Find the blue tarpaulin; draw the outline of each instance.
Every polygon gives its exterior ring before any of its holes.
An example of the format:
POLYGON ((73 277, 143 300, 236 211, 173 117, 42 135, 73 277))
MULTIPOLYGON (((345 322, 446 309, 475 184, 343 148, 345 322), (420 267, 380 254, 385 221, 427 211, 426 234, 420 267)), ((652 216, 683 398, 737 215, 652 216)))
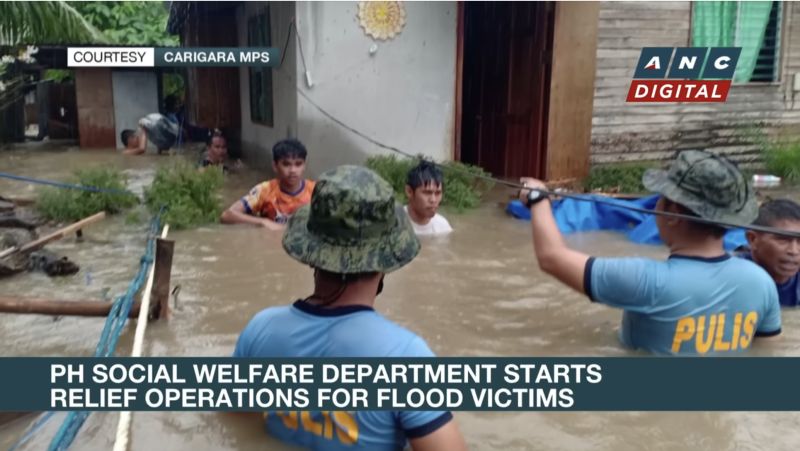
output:
MULTIPOLYGON (((632 211, 624 206, 630 206, 654 210, 658 195, 629 200, 610 198, 605 196, 585 195, 586 199, 601 198, 603 203, 566 198, 553 202, 553 213, 560 231, 565 234, 590 231, 608 230, 621 232, 626 234, 629 240, 642 244, 662 244, 658 232, 655 221, 655 215, 632 211)), ((732 229, 725 235, 724 244, 726 250, 732 250, 747 244, 743 229, 732 229)), ((530 220, 530 212, 520 201, 514 200, 507 205, 506 212, 519 219, 530 220)))

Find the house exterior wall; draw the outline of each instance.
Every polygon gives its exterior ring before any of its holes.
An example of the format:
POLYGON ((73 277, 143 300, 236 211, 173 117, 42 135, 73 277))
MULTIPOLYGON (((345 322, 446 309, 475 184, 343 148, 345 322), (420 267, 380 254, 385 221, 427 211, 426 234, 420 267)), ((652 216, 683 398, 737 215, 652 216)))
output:
POLYGON ((625 99, 641 49, 645 46, 690 46, 691 2, 603 2, 600 7, 598 27, 597 58, 591 143, 591 161, 596 164, 630 161, 661 160, 670 158, 677 149, 705 149, 723 154, 744 165, 758 163, 759 151, 748 131, 757 126, 770 135, 791 133, 800 129, 800 104, 795 104, 791 81, 795 73, 800 72, 800 26, 800 4, 782 3, 780 82, 733 84, 726 103, 644 104, 626 103, 625 99))
MULTIPOLYGON (((457 6, 455 2, 404 2, 407 14, 406 24, 399 36, 387 41, 375 41, 359 26, 357 2, 297 2, 296 7, 298 28, 306 63, 313 85, 309 88, 306 83, 302 61, 297 61, 298 84, 304 93, 317 104, 343 122, 379 141, 414 154, 421 153, 438 160, 453 159, 457 6), (377 45, 377 51, 371 55, 370 46, 377 45)), ((368 156, 387 152, 346 130, 323 115, 303 97, 298 95, 296 133, 310 151, 309 168, 312 175, 336 165, 362 163, 368 156)), ((299 47, 291 53, 298 55, 299 47)))
MULTIPOLYGON (((116 148, 121 149, 125 147, 120 138, 121 132, 126 129, 137 130, 139 119, 149 114, 158 112, 158 86, 155 72, 133 71, 112 71, 112 84, 116 148)), ((148 147, 155 149, 152 143, 148 141, 148 147)))

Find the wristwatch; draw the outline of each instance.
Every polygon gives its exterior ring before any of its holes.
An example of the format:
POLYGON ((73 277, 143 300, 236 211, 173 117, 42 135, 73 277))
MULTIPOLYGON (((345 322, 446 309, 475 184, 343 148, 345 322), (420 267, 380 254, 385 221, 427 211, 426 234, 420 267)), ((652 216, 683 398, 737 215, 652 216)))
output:
POLYGON ((550 197, 545 192, 538 190, 531 190, 528 194, 526 201, 526 208, 530 208, 537 203, 545 199, 547 199, 550 197))

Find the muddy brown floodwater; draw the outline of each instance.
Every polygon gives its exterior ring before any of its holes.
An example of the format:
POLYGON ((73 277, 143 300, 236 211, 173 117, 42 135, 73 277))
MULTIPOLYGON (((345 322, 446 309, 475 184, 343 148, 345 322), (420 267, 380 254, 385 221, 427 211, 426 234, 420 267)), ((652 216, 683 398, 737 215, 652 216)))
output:
MULTIPOLYGON (((444 239, 424 240, 421 255, 410 265, 388 277, 375 309, 424 337, 437 354, 445 356, 617 356, 631 354, 620 347, 615 336, 622 312, 592 303, 542 273, 534 260, 528 224, 507 217, 494 201, 466 215, 447 214, 456 232, 444 239)), ((309 294, 312 272, 283 254, 278 236, 254 227, 214 225, 193 230, 169 232, 176 243, 172 281, 182 288, 171 320, 154 322, 148 327, 144 350, 146 356, 229 356, 239 332, 253 314, 266 307, 285 304, 309 294)), ((800 413, 469 413, 455 414, 471 449, 480 450, 795 450, 800 442, 800 413)), ((68 238, 50 246, 53 250, 67 255, 82 266, 77 276, 59 279, 31 273, 0 281, 0 294, 66 299, 103 299, 121 294, 135 273, 143 249, 146 224, 128 225, 124 218, 114 217, 87 229, 82 244, 68 238)), ((230 415, 215 413, 150 412, 133 414, 131 449, 177 451, 287 449, 258 430, 230 415)), ((0 314, 0 356, 88 356, 93 353, 104 319, 0 314)), ((94 165, 112 165, 125 169, 135 190, 148 183, 158 165, 168 164, 171 157, 123 157, 112 152, 17 150, 0 153, 0 171, 59 180, 76 168, 94 165)), ((635 245, 614 233, 585 233, 567 237, 572 246, 595 255, 635 255, 665 257, 664 248, 635 245)), ((118 413, 91 414, 72 447, 76 450, 107 450, 113 446, 118 413)), ((800 341, 800 311, 783 311, 784 335, 769 346, 755 346, 754 355, 796 355, 800 341)), ((262 178, 256 170, 228 176, 224 192, 226 204, 262 178)), ((0 429, 0 447, 8 449, 32 421, 28 417, 0 429)), ((58 416, 22 449, 45 449, 64 416, 58 416)), ((0 179, 0 194, 31 197, 35 192, 34 186, 0 179)), ((128 325, 118 345, 118 355, 129 355, 134 328, 128 325)), ((770 381, 767 375, 742 390, 755 390, 770 381)))

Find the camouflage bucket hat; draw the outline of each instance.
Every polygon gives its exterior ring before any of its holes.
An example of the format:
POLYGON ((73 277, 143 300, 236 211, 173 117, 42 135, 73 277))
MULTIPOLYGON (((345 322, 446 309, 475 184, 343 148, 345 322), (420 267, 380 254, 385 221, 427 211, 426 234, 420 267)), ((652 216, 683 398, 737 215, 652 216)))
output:
POLYGON ((411 261, 419 253, 420 245, 407 216, 401 207, 395 204, 394 192, 391 186, 374 172, 362 166, 340 166, 321 175, 315 186, 310 204, 299 209, 291 218, 283 238, 283 247, 288 254, 297 260, 310 266, 331 272, 345 274, 372 272, 387 273, 398 269, 411 261))
POLYGON ((689 150, 680 152, 668 170, 650 169, 643 176, 642 182, 646 188, 686 207, 702 218, 740 225, 747 225, 754 221, 758 213, 758 206, 752 188, 745 177, 732 162, 723 157, 703 151, 689 150))

